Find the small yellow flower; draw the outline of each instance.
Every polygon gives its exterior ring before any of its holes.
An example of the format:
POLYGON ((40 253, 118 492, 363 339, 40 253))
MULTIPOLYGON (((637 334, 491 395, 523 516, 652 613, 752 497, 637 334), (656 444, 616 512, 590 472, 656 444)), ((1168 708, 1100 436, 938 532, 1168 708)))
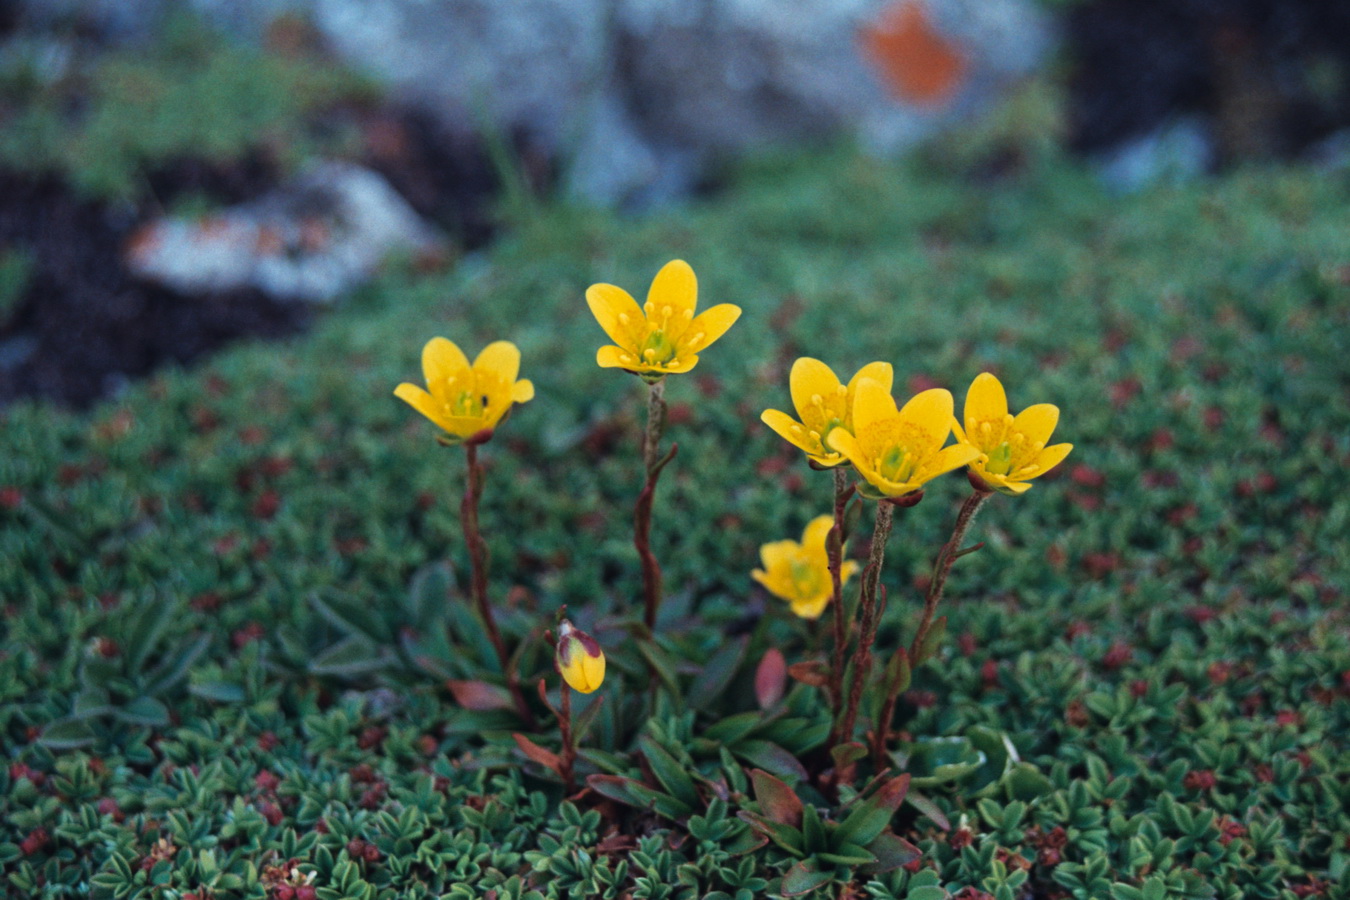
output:
POLYGON ((442 337, 435 337, 424 346, 422 361, 427 390, 407 382, 398 385, 394 393, 458 441, 463 441, 482 431, 496 428, 514 404, 527 402, 534 397, 534 385, 528 380, 517 380, 521 355, 515 345, 506 341, 494 342, 483 349, 471 365, 463 352, 452 342, 442 337))
POLYGON ((852 407, 858 384, 863 377, 875 380, 888 392, 892 389, 893 371, 890 363, 876 362, 863 366, 844 387, 829 365, 813 358, 803 357, 794 362, 789 378, 791 397, 800 422, 776 409, 764 410, 760 419, 783 438, 805 452, 811 460, 822 466, 833 467, 847 461, 842 454, 829 448, 826 442, 831 431, 840 427, 853 432, 852 407))
POLYGON ((1018 495, 1030 489, 1029 481, 1040 476, 1061 462, 1074 447, 1069 442, 1045 446, 1058 423, 1059 409, 1051 404, 1038 404, 1028 407, 1015 416, 1009 413, 1005 391, 997 377, 987 372, 976 376, 967 393, 964 410, 964 425, 953 420, 953 428, 958 442, 975 450, 978 455, 970 464, 970 470, 994 490, 1011 495, 1018 495))
POLYGON ((944 447, 953 419, 953 398, 946 389, 930 389, 917 394, 898 410, 890 392, 878 381, 866 377, 858 383, 853 409, 853 433, 835 428, 828 436, 828 446, 846 456, 864 479, 883 497, 896 497, 911 493, 933 478, 971 462, 979 453, 974 448, 959 444, 944 447))
POLYGON ((565 682, 573 689, 581 693, 591 693, 601 686, 605 673, 605 657, 597 642, 591 636, 576 628, 567 619, 560 623, 555 653, 556 665, 565 682))
POLYGON ((732 304, 719 304, 696 316, 697 298, 697 280, 691 266, 679 259, 666 263, 653 280, 645 305, 640 309, 632 296, 618 286, 602 283, 592 285, 585 294, 592 313, 615 345, 604 346, 597 352, 597 364, 603 368, 620 368, 641 376, 647 381, 656 381, 668 374, 688 372, 699 362, 698 354, 722 336, 740 316, 742 309, 732 304))
MULTIPOLYGON (((764 568, 752 571, 752 577, 772 593, 790 604, 793 613, 804 619, 816 619, 823 613, 833 595, 826 542, 833 523, 833 516, 823 515, 814 519, 806 526, 800 543, 789 539, 763 544, 760 551, 764 568)), ((841 582, 846 583, 857 570, 857 562, 845 561, 841 568, 841 582)))

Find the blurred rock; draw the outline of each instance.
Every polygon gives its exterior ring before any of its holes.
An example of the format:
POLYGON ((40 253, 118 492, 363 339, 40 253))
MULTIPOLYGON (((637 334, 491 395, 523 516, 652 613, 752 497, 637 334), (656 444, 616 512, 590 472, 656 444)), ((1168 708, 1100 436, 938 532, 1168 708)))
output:
POLYGON ((1168 124, 1152 133, 1121 144, 1099 157, 1096 168, 1107 187, 1124 192, 1138 190, 1153 184, 1183 182, 1199 176, 1210 170, 1215 161, 1215 142, 1202 121, 1195 118, 1186 118, 1168 124))
MULTIPOLYGON (((344 60, 381 78, 402 101, 416 104, 459 133, 524 134, 564 164, 566 186, 576 196, 603 204, 647 204, 677 196, 692 187, 718 155, 760 146, 854 136, 876 152, 891 153, 987 106, 1014 80, 1040 65, 1053 41, 1049 18, 1033 0, 471 0, 180 0, 212 22, 246 35, 257 33, 269 16, 292 11, 308 17, 323 38, 344 60)), ((31 9, 82 9, 120 23, 174 4, 156 0, 24 0, 31 9)))
POLYGON ((390 253, 434 254, 440 245, 437 236, 378 174, 347 163, 322 162, 268 196, 202 219, 164 218, 144 226, 130 241, 127 264, 136 275, 186 294, 218 293, 252 286, 274 298, 326 303, 368 278, 390 253))

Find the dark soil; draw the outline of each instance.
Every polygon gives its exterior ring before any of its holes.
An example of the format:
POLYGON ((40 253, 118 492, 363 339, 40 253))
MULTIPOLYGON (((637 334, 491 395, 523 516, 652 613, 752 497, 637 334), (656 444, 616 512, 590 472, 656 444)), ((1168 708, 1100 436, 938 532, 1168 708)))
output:
POLYGON ((1069 113, 1074 147, 1091 153, 1149 133, 1180 116, 1198 116, 1210 127, 1222 163, 1253 159, 1295 157, 1339 129, 1350 128, 1350 3, 1342 0, 1090 0, 1073 6, 1067 17, 1067 47, 1071 63, 1069 113))
MULTIPOLYGON (((133 277, 125 265, 124 249, 135 230, 179 197, 192 193, 222 205, 238 203, 266 193, 283 175, 265 159, 253 158, 225 166, 187 158, 147 174, 151 200, 133 210, 85 200, 59 181, 0 170, 0 254, 18 252, 32 261, 31 277, 9 316, 0 309, 0 405, 30 395, 81 408, 167 363, 188 363, 238 338, 278 338, 303 330, 314 314, 306 304, 280 301, 252 289, 188 297, 133 277)), ((462 247, 473 248, 490 240, 496 228, 491 211, 499 188, 482 149, 443 135, 426 117, 400 110, 356 113, 367 144, 364 163, 381 172, 421 215, 436 223, 462 247)))

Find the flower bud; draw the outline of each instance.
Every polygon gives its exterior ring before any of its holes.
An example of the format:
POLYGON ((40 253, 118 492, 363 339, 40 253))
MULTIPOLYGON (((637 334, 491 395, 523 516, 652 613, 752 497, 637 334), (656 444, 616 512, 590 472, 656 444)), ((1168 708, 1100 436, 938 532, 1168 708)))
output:
POLYGON ((591 693, 601 685, 605 672, 605 656, 594 638, 573 626, 567 619, 560 624, 555 654, 556 666, 566 683, 573 689, 581 693, 591 693))

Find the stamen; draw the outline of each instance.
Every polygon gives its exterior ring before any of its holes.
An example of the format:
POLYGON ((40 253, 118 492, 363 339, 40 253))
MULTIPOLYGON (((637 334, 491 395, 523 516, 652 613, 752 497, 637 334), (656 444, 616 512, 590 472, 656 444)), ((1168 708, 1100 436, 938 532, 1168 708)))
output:
POLYGON ((816 406, 823 406, 824 401, 821 395, 817 394, 813 394, 811 398, 811 403, 816 406))
POLYGON ((633 357, 629 353, 625 353, 620 355, 620 361, 624 363, 630 363, 633 361, 633 357))
POLYGON ((617 317, 621 325, 627 326, 630 321, 630 317, 627 313, 622 313, 617 317))
POLYGON ((820 441, 820 434, 817 430, 812 430, 807 433, 811 439, 815 441, 820 441))
POLYGON ((654 349, 648 349, 643 352, 643 356, 649 361, 653 360, 656 354, 654 349))
POLYGON ((644 313, 649 320, 653 317, 655 310, 655 306, 651 301, 647 301, 643 307, 644 313))

